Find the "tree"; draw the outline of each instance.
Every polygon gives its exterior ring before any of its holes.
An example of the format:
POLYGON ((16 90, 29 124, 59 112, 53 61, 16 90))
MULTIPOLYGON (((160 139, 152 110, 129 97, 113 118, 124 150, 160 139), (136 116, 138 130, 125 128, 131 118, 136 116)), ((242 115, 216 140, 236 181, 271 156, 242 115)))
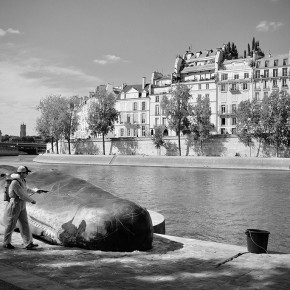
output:
POLYGON ((276 92, 268 96, 263 98, 261 106, 261 125, 264 130, 264 138, 267 144, 274 145, 276 149, 276 156, 278 157, 280 148, 289 146, 290 126, 289 122, 290 112, 290 97, 288 93, 284 92, 276 92))
POLYGON ((77 129, 77 128, 79 124, 78 116, 76 115, 75 108, 76 104, 75 101, 75 97, 71 97, 67 99, 66 98, 64 104, 63 102, 63 106, 60 118, 62 121, 62 132, 65 139, 68 143, 68 153, 71 154, 71 150, 70 141, 71 137, 77 129))
POLYGON ((43 98, 37 108, 41 112, 41 116, 37 120, 36 129, 40 135, 46 138, 49 136, 51 138, 52 146, 52 152, 53 150, 53 145, 54 139, 56 142, 57 155, 59 153, 58 142, 60 139, 63 131, 61 115, 64 101, 64 98, 59 95, 50 95, 50 96, 43 98))
POLYGON ((200 153, 203 155, 203 147, 204 141, 208 139, 210 135, 210 131, 215 127, 210 121, 211 114, 210 101, 209 97, 204 97, 198 96, 196 103, 191 113, 189 121, 190 121, 189 129, 189 133, 187 139, 187 143, 188 147, 194 142, 199 148, 200 153))
POLYGON ((102 134, 103 144, 103 153, 105 156, 105 135, 114 130, 114 122, 118 120, 119 112, 115 108, 116 98, 112 93, 108 93, 105 88, 102 88, 97 91, 93 100, 90 104, 88 111, 88 116, 87 121, 89 130, 91 130, 94 135, 102 134))
POLYGON ((163 97, 161 103, 161 107, 164 111, 164 115, 167 117, 168 121, 169 128, 173 129, 176 133, 178 137, 178 142, 179 154, 181 157, 181 151, 180 136, 181 132, 188 129, 189 123, 188 118, 190 110, 191 112, 191 107, 189 103, 191 96, 189 92, 189 88, 185 85, 179 83, 176 87, 170 90, 171 96, 170 98, 166 97, 163 97))
POLYGON ((155 146, 158 150, 162 147, 160 146, 164 146, 165 142, 163 138, 163 134, 165 127, 164 125, 158 125, 160 126, 155 126, 154 129, 154 133, 152 137, 152 140, 155 146))

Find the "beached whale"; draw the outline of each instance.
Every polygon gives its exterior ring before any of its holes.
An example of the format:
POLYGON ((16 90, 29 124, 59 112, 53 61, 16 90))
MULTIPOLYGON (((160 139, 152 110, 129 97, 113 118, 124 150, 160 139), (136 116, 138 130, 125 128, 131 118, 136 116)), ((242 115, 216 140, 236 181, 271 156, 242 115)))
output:
MULTIPOLYGON (((79 247, 89 249, 109 251, 130 251, 139 250, 144 251, 152 248, 153 234, 152 220, 147 210, 131 201, 119 198, 87 182, 87 181, 64 174, 56 170, 40 170, 40 171, 30 173, 27 178, 27 186, 31 188, 37 187, 49 191, 48 193, 34 194, 33 197, 36 201, 35 205, 27 203, 27 208, 29 220, 33 235, 55 244, 79 247)), ((0 223, 5 224, 5 215, 2 214, 7 203, 3 201, 5 177, 1 177, 0 182, 0 192, 1 196, 0 207, 0 223)), ((0 173, 9 173, 16 172, 16 168, 11 166, 0 165, 0 173)))

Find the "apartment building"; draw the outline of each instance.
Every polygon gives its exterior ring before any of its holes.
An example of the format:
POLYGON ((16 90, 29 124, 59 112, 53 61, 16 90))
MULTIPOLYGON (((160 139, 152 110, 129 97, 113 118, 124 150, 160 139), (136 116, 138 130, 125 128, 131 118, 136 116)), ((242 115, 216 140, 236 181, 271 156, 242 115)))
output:
POLYGON ((146 84, 146 79, 144 76, 142 79, 142 84, 132 85, 128 85, 124 84, 117 98, 116 105, 116 110, 120 112, 120 116, 118 122, 115 123, 115 130, 114 137, 145 137, 150 135, 150 117, 149 113, 150 109, 150 99, 149 95, 150 91, 150 84, 146 84))
POLYGON ((252 81, 253 71, 252 64, 253 58, 248 58, 242 59, 224 60, 222 65, 217 72, 217 79, 216 83, 217 89, 217 114, 216 128, 217 133, 222 134, 236 134, 236 110, 240 101, 251 100, 253 96, 253 86, 252 81))
POLYGON ((155 126, 160 126, 160 125, 164 126, 164 136, 174 136, 177 134, 173 130, 169 129, 167 119, 162 110, 161 105, 162 100, 165 96, 170 97, 170 93, 172 80, 171 79, 171 75, 164 76, 162 73, 157 72, 153 72, 151 78, 150 86, 151 84, 149 99, 150 97, 150 108, 149 112, 150 118, 150 135, 153 135, 155 131, 155 126))
POLYGON ((199 51, 195 53, 191 52, 190 50, 185 53, 183 57, 179 56, 176 58, 174 71, 173 76, 173 82, 172 86, 177 83, 187 85, 190 89, 190 93, 192 96, 192 101, 194 105, 198 96, 204 97, 205 96, 209 98, 212 115, 211 116, 211 122, 216 128, 218 124, 217 113, 217 94, 216 79, 217 73, 222 63, 224 56, 225 46, 222 48, 199 51))
POLYGON ((289 93, 290 79, 290 50, 288 54, 286 54, 273 56, 269 55, 256 61, 254 69, 253 78, 255 97, 262 101, 264 96, 268 96, 270 94, 275 91, 284 91, 289 93))

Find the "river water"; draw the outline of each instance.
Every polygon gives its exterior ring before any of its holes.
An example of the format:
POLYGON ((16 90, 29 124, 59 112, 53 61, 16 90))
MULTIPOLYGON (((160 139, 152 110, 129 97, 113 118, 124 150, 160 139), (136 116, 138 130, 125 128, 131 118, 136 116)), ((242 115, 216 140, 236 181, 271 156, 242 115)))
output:
POLYGON ((31 162, 35 156, 17 156, 15 157, 0 157, 0 164, 18 165, 23 164, 28 166, 35 170, 54 168, 83 179, 110 192, 119 197, 128 199, 135 202, 148 209, 156 211, 164 215, 166 222, 166 234, 171 235, 225 243, 246 246, 246 239, 245 230, 249 228, 256 228, 270 231, 268 250, 290 253, 290 171, 252 170, 177 168, 137 167, 121 166, 75 165, 58 165, 46 164, 31 162))

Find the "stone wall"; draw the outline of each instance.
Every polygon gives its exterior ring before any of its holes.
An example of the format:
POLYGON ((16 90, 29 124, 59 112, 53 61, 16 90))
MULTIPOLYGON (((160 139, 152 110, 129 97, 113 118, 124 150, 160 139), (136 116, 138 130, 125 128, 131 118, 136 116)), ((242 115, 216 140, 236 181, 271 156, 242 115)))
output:
MULTIPOLYGON (((178 141, 177 137, 168 137, 164 139, 166 145, 157 150, 154 145, 151 138, 123 138, 105 139, 105 155, 146 155, 155 156, 159 155, 164 156, 175 156, 179 155, 178 148, 178 141)), ((218 156, 231 157, 237 154, 242 157, 256 157, 258 149, 258 144, 256 143, 249 147, 241 143, 237 137, 229 135, 217 135, 212 137, 203 144, 203 156, 218 156)), ((102 139, 93 140, 88 139, 86 140, 79 140, 71 142, 71 154, 80 155, 103 155, 103 144, 102 139)), ((201 155, 199 146, 187 147, 185 138, 181 137, 181 150, 182 156, 199 156, 201 155)), ((260 148, 259 157, 267 157, 276 156, 276 149, 267 147, 269 148, 260 148)), ((68 146, 67 141, 61 141, 59 145, 59 153, 64 154, 68 154, 68 146)), ((279 157, 289 157, 289 151, 279 153, 279 157)), ((52 152, 50 144, 47 144, 47 152, 52 152)), ((56 152, 55 147, 53 152, 56 152)))

